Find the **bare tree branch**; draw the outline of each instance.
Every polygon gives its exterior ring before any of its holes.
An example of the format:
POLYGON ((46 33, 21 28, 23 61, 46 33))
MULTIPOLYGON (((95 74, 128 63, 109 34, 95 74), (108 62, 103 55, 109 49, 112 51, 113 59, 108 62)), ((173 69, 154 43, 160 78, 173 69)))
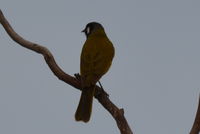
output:
MULTIPOLYGON (((19 35, 15 32, 7 20, 4 16, 1 10, 0 11, 0 22, 10 37, 16 42, 21 45, 21 46, 36 52, 43 55, 46 62, 51 70, 54 74, 56 76, 61 80, 70 85, 80 90, 81 90, 80 80, 76 79, 76 78, 69 75, 64 72, 57 64, 53 56, 50 51, 46 48, 38 44, 28 41, 24 39, 19 35)), ((133 133, 127 122, 125 116, 124 118, 124 113, 123 109, 119 109, 116 105, 111 102, 107 94, 98 86, 96 86, 95 98, 99 101, 102 106, 110 113, 115 120, 119 129, 121 133, 122 134, 133 134, 133 133)))
POLYGON ((198 107, 196 114, 195 121, 194 121, 192 129, 191 128, 190 134, 199 134, 200 130, 200 95, 199 97, 199 101, 198 104, 199 102, 198 107))

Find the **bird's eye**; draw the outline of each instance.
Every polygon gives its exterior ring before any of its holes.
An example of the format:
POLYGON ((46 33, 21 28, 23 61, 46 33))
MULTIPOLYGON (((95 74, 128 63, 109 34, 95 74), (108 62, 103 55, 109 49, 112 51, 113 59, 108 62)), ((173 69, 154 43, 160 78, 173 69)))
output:
POLYGON ((90 33, 90 27, 87 27, 86 32, 87 35, 91 34, 90 33))

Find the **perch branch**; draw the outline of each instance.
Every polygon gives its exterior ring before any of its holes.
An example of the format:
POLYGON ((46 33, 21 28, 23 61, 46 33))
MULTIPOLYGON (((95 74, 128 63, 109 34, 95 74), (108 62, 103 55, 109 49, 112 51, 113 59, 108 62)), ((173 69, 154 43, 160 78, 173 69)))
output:
MULTIPOLYGON (((36 52, 43 55, 46 62, 51 70, 54 74, 56 76, 61 80, 70 85, 80 90, 81 90, 80 80, 76 79, 76 78, 65 73, 57 64, 53 56, 49 50, 45 47, 35 43, 29 41, 24 39, 19 35, 15 32, 7 20, 4 16, 1 10, 0 11, 0 22, 10 37, 21 46, 36 52)), ((102 106, 110 113, 115 120, 119 129, 121 133, 122 134, 133 134, 133 133, 127 122, 125 116, 124 118, 124 113, 123 109, 119 109, 116 105, 112 103, 107 94, 98 86, 96 86, 95 98, 99 101, 102 106)))
POLYGON ((190 132, 190 134, 199 134, 200 130, 200 95, 199 97, 198 107, 197 110, 196 115, 192 128, 190 132))

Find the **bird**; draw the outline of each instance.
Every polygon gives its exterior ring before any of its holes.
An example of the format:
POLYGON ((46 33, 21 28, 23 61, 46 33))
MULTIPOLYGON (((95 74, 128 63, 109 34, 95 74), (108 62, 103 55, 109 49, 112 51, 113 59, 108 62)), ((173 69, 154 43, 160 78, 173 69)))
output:
POLYGON ((113 45, 112 43, 107 36, 103 27, 100 23, 96 22, 91 22, 87 24, 85 28, 82 32, 85 33, 86 39, 86 40, 83 46, 80 58, 80 75, 81 85, 82 91, 80 99, 75 115, 75 120, 78 121, 82 121, 86 123, 90 120, 92 109, 93 98, 95 91, 95 86, 96 84, 100 79, 109 69, 112 63, 115 54, 115 50, 113 45))

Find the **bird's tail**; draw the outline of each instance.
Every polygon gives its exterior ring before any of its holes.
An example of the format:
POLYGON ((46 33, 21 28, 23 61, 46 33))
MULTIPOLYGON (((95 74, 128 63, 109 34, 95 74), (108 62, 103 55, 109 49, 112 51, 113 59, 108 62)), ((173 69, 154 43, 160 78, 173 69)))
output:
POLYGON ((95 90, 94 86, 93 86, 89 88, 87 88, 82 90, 82 92, 79 103, 78 107, 76 111, 75 116, 76 121, 82 121, 86 123, 87 122, 90 120, 91 112, 92 112, 92 108, 93 98, 95 90))

